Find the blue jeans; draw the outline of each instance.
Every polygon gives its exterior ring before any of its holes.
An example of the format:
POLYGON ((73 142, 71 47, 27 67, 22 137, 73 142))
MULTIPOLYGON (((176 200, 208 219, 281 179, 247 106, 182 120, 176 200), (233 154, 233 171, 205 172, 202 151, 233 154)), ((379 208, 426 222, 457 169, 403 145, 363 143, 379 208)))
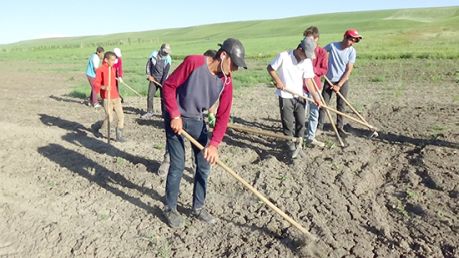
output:
MULTIPOLYGON (((185 157, 184 138, 181 136, 173 132, 170 126, 170 119, 168 113, 165 117, 165 123, 167 142, 167 146, 170 157, 170 164, 167 177, 166 186, 166 209, 171 209, 175 210, 177 207, 177 201, 180 190, 180 183, 185 167, 185 157)), ((193 198, 192 209, 199 209, 203 207, 205 202, 208 177, 210 173, 210 165, 204 158, 203 152, 196 147, 192 147, 195 157, 196 170, 194 179, 193 198)), ((183 129, 200 143, 201 145, 206 146, 208 139, 208 135, 207 128, 204 122, 203 118, 183 118, 183 129)))
MULTIPOLYGON (((319 109, 315 103, 310 101, 309 104, 309 116, 307 129, 307 133, 306 138, 310 140, 314 139, 316 131, 318 125, 319 117, 319 109)), ((308 93, 308 97, 312 98, 312 94, 308 93)))

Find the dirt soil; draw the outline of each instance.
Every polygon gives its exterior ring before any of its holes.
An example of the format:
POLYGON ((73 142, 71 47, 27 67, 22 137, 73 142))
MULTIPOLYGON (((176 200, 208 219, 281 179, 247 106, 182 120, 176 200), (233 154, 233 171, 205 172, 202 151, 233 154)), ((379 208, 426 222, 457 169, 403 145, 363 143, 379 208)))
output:
MULTIPOLYGON (((110 145, 92 134, 91 125, 104 117, 103 111, 87 107, 80 99, 68 97, 72 84, 67 77, 86 79, 83 74, 41 72, 31 73, 22 62, 0 62, 0 110, 0 160, 0 257, 301 257, 305 255, 300 233, 256 198, 221 168, 215 166, 210 177, 207 207, 218 219, 217 225, 208 226, 190 217, 193 171, 188 167, 182 180, 179 210, 186 217, 186 228, 174 231, 168 227, 162 214, 165 179, 156 174, 162 158, 165 143, 162 121, 159 116, 146 122, 138 119, 146 104, 146 98, 129 97, 125 103, 127 144, 114 142, 110 145)), ((370 131, 354 123, 347 125, 352 135, 346 138, 348 147, 340 149, 331 131, 317 138, 328 143, 325 149, 306 148, 301 159, 291 162, 286 156, 287 149, 284 141, 229 130, 220 149, 221 159, 284 211, 300 223, 319 239, 318 245, 324 257, 459 257, 459 104, 450 97, 458 88, 452 74, 432 91, 433 82, 423 81, 405 85, 401 96, 389 94, 383 86, 370 88, 366 80, 352 80, 350 100, 360 105, 367 120, 380 129, 379 138, 367 139, 370 131)), ((236 91, 232 115, 235 123, 273 132, 280 132, 278 105, 273 89, 261 85, 236 91)), ((420 72, 413 69, 412 75, 420 72)))

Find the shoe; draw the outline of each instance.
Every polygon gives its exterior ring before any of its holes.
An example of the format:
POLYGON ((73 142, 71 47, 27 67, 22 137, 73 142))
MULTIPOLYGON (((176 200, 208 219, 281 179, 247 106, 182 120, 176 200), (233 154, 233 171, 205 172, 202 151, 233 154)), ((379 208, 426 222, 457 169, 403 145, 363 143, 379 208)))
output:
POLYGON ((184 226, 184 221, 182 217, 178 212, 177 210, 173 209, 166 208, 164 211, 164 216, 166 217, 168 225, 172 228, 183 228, 184 226))
POLYGON ((340 135, 340 136, 345 137, 346 137, 351 134, 343 129, 345 128, 339 127, 338 126, 337 130, 340 135))
POLYGON ((97 102, 94 106, 95 110, 96 109, 103 107, 98 103, 97 102))
POLYGON ((158 176, 163 177, 165 177, 168 173, 169 168, 170 164, 170 158, 168 154, 163 160, 158 170, 158 176))
POLYGON ((203 208, 199 209, 193 209, 192 215, 202 221, 208 224, 215 224, 217 221, 218 220, 214 217, 203 208))
POLYGON ((116 128, 116 141, 119 142, 126 142, 126 138, 124 138, 123 133, 123 129, 119 128, 116 128))
POLYGON ((291 158, 294 159, 296 159, 299 155, 300 157, 302 153, 302 149, 300 148, 298 148, 294 151, 293 152, 291 158))
POLYGON ((322 148, 325 147, 325 143, 322 142, 315 139, 315 138, 313 139, 308 139, 306 140, 306 144, 309 145, 317 146, 322 148))
POLYGON ((101 123, 100 123, 97 122, 92 125, 91 124, 91 129, 93 133, 96 138, 102 138, 103 136, 101 132, 100 131, 101 127, 101 123))
POLYGON ((153 116, 154 115, 153 112, 148 112, 144 114, 141 116, 141 119, 151 119, 153 116))
POLYGON ((300 154, 302 151, 302 145, 303 141, 302 138, 298 138, 300 139, 299 143, 295 146, 295 150, 292 153, 292 159, 296 159, 300 154))
POLYGON ((289 141, 288 143, 287 141, 287 146, 289 150, 289 151, 294 152, 296 150, 295 143, 291 141, 289 141))

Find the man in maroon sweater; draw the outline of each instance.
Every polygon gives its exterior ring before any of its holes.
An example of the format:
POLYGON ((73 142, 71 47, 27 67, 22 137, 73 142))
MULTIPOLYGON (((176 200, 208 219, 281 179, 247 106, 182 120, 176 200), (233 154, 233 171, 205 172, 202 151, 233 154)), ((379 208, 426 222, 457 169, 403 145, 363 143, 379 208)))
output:
MULTIPOLYGON (((321 77, 327 73, 328 67, 328 59, 327 52, 322 48, 317 45, 319 37, 319 32, 318 28, 314 26, 311 26, 305 30, 303 35, 306 37, 312 37, 316 43, 315 53, 315 57, 316 57, 313 61, 314 76, 314 80, 319 90, 319 95, 322 89, 321 77)), ((311 145, 318 146, 324 148, 325 144, 315 139, 317 126, 318 126, 319 114, 319 109, 315 103, 309 102, 309 118, 307 122, 307 130, 305 134, 306 143, 311 145)), ((305 86, 304 88, 305 92, 312 98, 311 94, 305 86)))
POLYGON ((183 227, 184 222, 182 217, 177 211, 177 204, 180 182, 184 170, 185 162, 184 141, 180 133, 182 129, 187 132, 206 147, 203 151, 193 146, 193 150, 195 157, 196 171, 194 179, 194 184, 192 210, 193 215, 203 221, 211 224, 216 222, 215 218, 204 209, 208 176, 210 172, 210 164, 215 164, 218 159, 218 147, 226 131, 232 104, 232 72, 241 67, 247 68, 244 58, 246 52, 241 42, 236 39, 230 38, 225 40, 214 57, 210 57, 202 55, 195 55, 187 56, 165 82, 163 86, 163 99, 166 108, 165 123, 167 146, 170 156, 170 165, 167 176, 166 191, 165 216, 170 227, 175 228, 183 227), (211 138, 209 142, 207 128, 204 122, 203 111, 207 110, 217 101, 219 101, 216 117, 216 123, 211 138))

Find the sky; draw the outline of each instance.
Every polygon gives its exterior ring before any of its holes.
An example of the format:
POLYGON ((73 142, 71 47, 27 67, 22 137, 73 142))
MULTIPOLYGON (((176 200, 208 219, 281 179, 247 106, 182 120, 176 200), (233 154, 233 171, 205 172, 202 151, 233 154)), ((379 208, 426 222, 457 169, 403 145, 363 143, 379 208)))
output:
POLYGON ((23 0, 6 0, 1 3, 0 28, 0 44, 6 44, 25 40, 41 38, 112 34, 113 33, 143 31, 159 29, 183 27, 224 22, 282 18, 327 13, 373 10, 408 8, 452 6, 459 6, 459 0, 347 0, 329 0, 322 2, 318 1, 292 0, 273 1, 265 0, 234 0, 230 1, 186 0, 181 1, 173 0, 162 1, 154 0, 119 0, 105 1, 75 0, 71 1, 61 0, 43 0, 39 1, 23 0))

